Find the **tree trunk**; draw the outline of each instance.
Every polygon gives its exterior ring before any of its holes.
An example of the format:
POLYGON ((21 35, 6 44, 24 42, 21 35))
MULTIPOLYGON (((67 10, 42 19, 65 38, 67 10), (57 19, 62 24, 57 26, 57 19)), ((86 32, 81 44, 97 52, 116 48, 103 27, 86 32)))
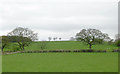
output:
POLYGON ((24 52, 24 45, 22 48, 24 52))
POLYGON ((1 51, 3 52, 4 47, 5 49, 6 44, 5 44, 3 45, 2 46, 1 51))
POLYGON ((19 42, 18 41, 19 46, 22 52, 23 48, 23 47, 21 43, 19 42))
POLYGON ((92 44, 90 42, 89 46, 90 50, 92 48, 92 44))
POLYGON ((1 52, 3 52, 3 48, 1 48, 1 52))
POLYGON ((22 46, 20 44, 19 46, 22 51, 22 46))

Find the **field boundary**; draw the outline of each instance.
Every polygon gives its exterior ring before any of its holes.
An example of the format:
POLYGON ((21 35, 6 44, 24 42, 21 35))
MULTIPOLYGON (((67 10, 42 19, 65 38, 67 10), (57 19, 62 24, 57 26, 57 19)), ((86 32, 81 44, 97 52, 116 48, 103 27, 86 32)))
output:
MULTIPOLYGON (((4 55, 10 54, 23 53, 52 53, 50 52, 57 53, 68 53, 72 52, 79 53, 84 53, 91 52, 100 53, 98 52, 103 53, 110 52, 110 51, 103 50, 99 50, 87 49, 81 49, 77 50, 32 50, 18 51, 5 51, 1 53, 4 55)), ((112 52, 119 52, 120 50, 113 50, 112 52)))

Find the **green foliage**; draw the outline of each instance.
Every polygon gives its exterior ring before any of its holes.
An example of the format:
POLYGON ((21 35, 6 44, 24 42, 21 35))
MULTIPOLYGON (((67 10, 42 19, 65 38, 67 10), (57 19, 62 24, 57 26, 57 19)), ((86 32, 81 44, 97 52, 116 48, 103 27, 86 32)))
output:
POLYGON ((102 39, 97 39, 97 37, 94 41, 94 44, 103 44, 104 40, 102 39))
POLYGON ((110 45, 113 45, 114 43, 112 38, 109 42, 108 40, 108 44, 110 45))
POLYGON ((26 42, 30 41, 28 42, 32 41, 30 38, 18 36, 8 36, 10 42, 18 42, 18 40, 22 41, 23 40, 26 42))
POLYGON ((8 47, 9 42, 9 38, 6 36, 1 36, 0 39, 0 47, 3 52, 3 50, 7 45, 8 47))
POLYGON ((115 42, 116 46, 120 47, 120 40, 116 40, 115 42))
POLYGON ((12 46, 12 50, 15 51, 19 51, 20 49, 18 45, 17 44, 13 44, 12 46))

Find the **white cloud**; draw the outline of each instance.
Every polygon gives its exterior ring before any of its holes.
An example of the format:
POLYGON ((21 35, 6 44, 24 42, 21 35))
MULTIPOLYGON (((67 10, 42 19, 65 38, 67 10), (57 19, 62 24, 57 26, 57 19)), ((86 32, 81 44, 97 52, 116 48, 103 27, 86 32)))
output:
POLYGON ((60 36, 63 38, 67 39, 75 35, 76 32, 84 28, 96 28, 108 33, 111 37, 114 37, 114 34, 117 34, 118 17, 117 2, 120 0, 1 0, 0 7, 0 30, 1 31, 0 35, 2 35, 6 34, 6 32, 10 31, 15 28, 19 26, 23 27, 27 27, 32 29, 36 31, 40 34, 40 39, 45 39, 50 36, 60 36))

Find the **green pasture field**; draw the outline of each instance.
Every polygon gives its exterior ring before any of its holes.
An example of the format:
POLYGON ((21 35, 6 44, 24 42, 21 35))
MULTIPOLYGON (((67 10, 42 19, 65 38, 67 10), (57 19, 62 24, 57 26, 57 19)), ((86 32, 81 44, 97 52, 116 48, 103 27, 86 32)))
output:
POLYGON ((0 74, 2 73, 2 55, 0 51, 0 74))
MULTIPOLYGON (((86 44, 82 42, 74 41, 49 41, 51 42, 47 41, 46 48, 43 50, 59 50, 60 49, 67 50, 82 49, 89 49, 89 46, 86 44)), ((117 49, 119 48, 115 45, 109 45, 106 43, 102 44, 97 44, 92 46, 92 49, 97 50, 103 50, 112 51, 113 49, 117 49)), ((33 42, 27 47, 25 47, 25 50, 41 50, 40 45, 41 47, 41 42, 33 42)), ((12 42, 11 45, 10 45, 6 48, 3 50, 6 51, 13 50, 15 46, 18 44, 16 42, 16 45, 15 45, 14 46, 12 42)))
POLYGON ((5 72, 118 72, 118 53, 20 53, 16 54, 2 55, 2 71, 5 72))

